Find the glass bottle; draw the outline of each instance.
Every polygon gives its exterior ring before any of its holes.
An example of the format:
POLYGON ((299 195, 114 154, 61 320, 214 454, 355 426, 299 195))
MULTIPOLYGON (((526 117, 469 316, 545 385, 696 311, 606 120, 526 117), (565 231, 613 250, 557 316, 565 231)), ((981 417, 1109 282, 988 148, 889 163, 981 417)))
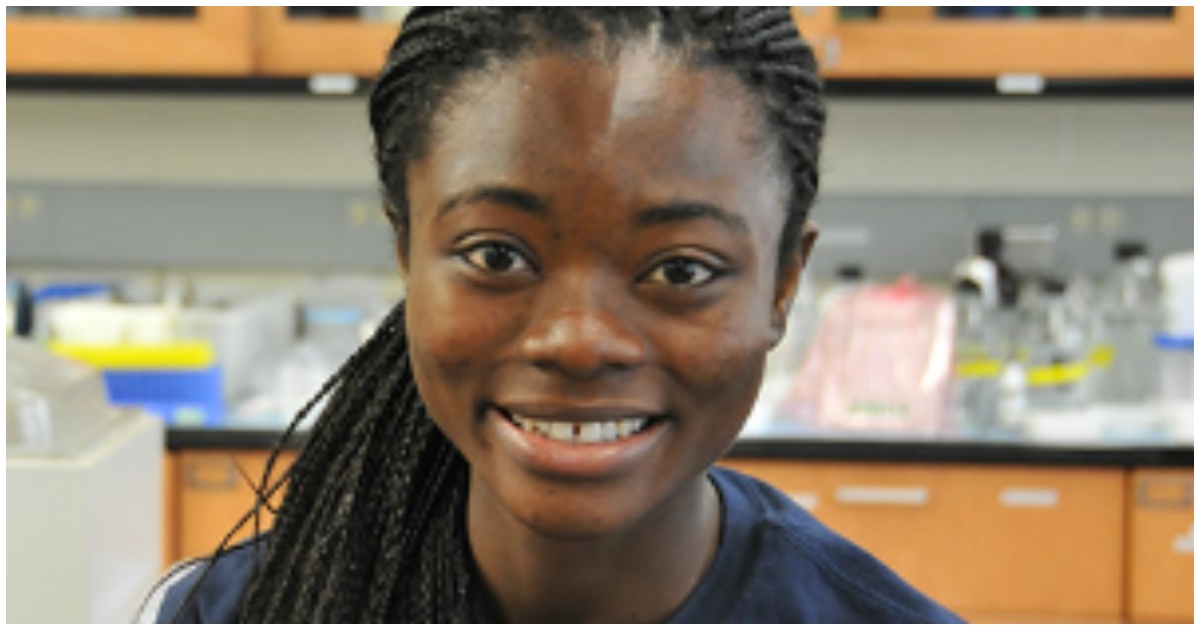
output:
POLYGON ((1157 390, 1155 337, 1160 325, 1158 288, 1155 283, 1153 264, 1143 244, 1135 242, 1117 243, 1114 252, 1115 266, 1101 295, 1099 309, 1100 324, 1098 334, 1103 338, 1102 345, 1108 356, 1101 362, 1105 366, 1097 375, 1096 384, 1097 402, 1115 404, 1139 404, 1149 402, 1157 390))

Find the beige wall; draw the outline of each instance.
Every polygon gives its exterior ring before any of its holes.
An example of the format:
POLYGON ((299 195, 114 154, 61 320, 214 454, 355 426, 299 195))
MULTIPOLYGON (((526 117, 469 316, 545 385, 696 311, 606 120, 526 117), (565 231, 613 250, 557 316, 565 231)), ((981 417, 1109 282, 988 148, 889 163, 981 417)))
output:
MULTIPOLYGON (((1016 97, 976 99, 907 99, 845 98, 832 100, 823 182, 826 195, 850 194, 995 195, 1077 195, 1192 196, 1194 188, 1193 157, 1194 108, 1191 99, 1056 99, 1024 100, 1016 97)), ((272 96, 62 95, 18 93, 7 96, 7 176, 9 182, 133 183, 170 185, 373 188, 364 99, 272 96)))

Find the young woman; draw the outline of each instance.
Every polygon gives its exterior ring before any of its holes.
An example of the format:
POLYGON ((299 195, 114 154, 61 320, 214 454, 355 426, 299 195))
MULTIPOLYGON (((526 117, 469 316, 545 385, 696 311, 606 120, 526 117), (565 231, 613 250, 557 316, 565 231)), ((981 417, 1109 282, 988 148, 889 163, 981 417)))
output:
POLYGON ((768 486, 712 465, 732 444, 755 401, 766 354, 782 336, 789 303, 816 235, 806 221, 815 196, 825 114, 813 57, 784 8, 509 9, 460 7, 412 11, 369 99, 378 172, 407 290, 406 300, 330 382, 331 399, 286 478, 286 494, 272 531, 180 570, 160 588, 151 607, 159 620, 225 621, 794 622, 933 622, 958 620, 768 486))

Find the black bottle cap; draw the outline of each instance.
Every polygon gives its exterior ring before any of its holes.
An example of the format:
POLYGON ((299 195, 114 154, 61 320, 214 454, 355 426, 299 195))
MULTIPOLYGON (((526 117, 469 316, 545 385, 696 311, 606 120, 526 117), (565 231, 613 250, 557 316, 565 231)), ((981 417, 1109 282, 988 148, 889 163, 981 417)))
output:
POLYGON ((1143 257, 1147 255, 1147 249, 1144 243, 1137 241, 1118 241, 1114 247, 1114 258, 1118 261, 1123 261, 1139 257, 1143 257))
POLYGON ((1040 279, 1040 287, 1044 293, 1052 295, 1060 295, 1066 292, 1067 283, 1061 279, 1050 276, 1047 276, 1040 279))
POLYGON ((862 279, 863 275, 863 268, 857 264, 847 264, 839 267, 836 272, 839 279, 845 280, 856 281, 862 279))
POLYGON ((977 244, 978 252, 982 255, 988 257, 998 257, 1003 249, 1003 236, 1002 231, 998 228, 985 228, 978 231, 977 244))

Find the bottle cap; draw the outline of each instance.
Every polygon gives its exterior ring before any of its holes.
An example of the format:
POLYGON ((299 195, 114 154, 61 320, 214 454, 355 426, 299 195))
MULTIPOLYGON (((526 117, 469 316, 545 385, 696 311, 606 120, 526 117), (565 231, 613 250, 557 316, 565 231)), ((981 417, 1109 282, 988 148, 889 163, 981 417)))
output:
POLYGON ((1137 241, 1118 241, 1114 247, 1114 258, 1118 261, 1124 261, 1132 258, 1143 257, 1147 255, 1148 251, 1144 243, 1137 241))
POLYGON ((837 270, 837 278, 845 280, 860 280, 863 276, 863 270, 861 266, 857 264, 848 264, 840 266, 837 270))

